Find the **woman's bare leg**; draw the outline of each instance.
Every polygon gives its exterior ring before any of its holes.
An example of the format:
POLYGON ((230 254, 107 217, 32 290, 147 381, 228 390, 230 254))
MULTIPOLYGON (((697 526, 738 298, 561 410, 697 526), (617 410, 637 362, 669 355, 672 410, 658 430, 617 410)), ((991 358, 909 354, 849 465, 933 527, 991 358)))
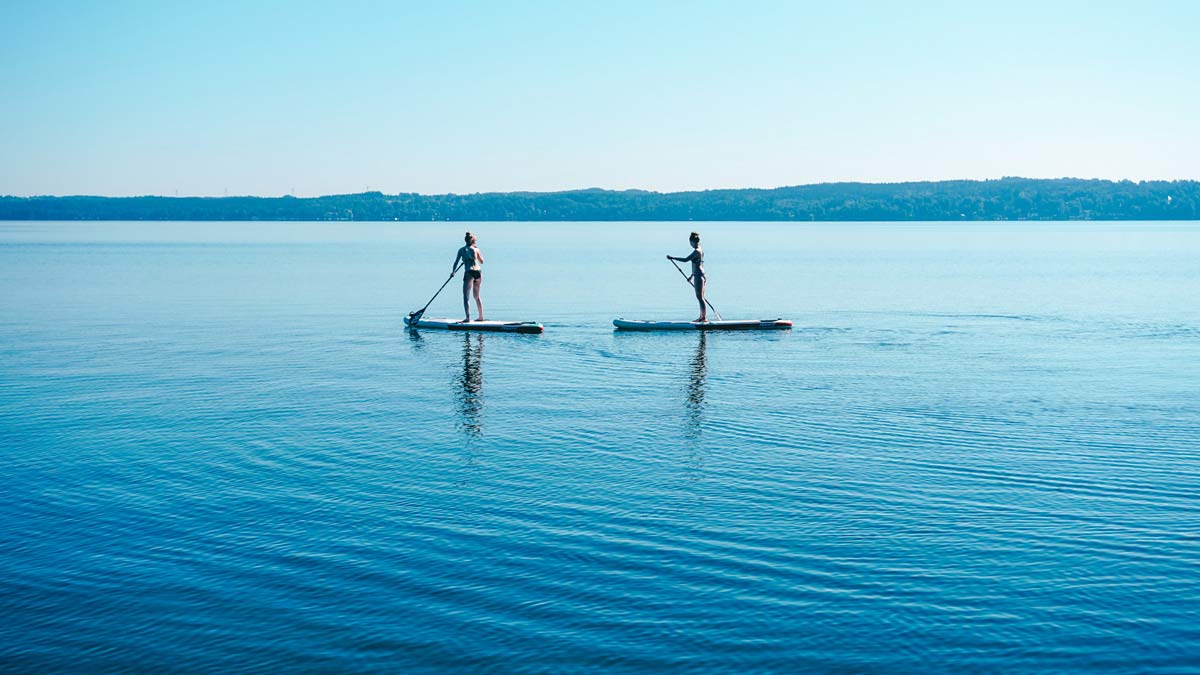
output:
POLYGON ((694 285, 697 299, 699 304, 700 314, 696 321, 703 322, 707 320, 706 315, 705 286, 706 280, 704 277, 700 277, 694 280, 694 285))
POLYGON ((482 281, 481 279, 476 279, 474 282, 474 296, 478 312, 478 321, 484 321, 484 313, 483 306, 480 294, 482 281))
POLYGON ((463 292, 464 322, 469 322, 470 318, 469 305, 470 290, 471 288, 472 280, 469 273, 466 273, 463 280, 463 292))

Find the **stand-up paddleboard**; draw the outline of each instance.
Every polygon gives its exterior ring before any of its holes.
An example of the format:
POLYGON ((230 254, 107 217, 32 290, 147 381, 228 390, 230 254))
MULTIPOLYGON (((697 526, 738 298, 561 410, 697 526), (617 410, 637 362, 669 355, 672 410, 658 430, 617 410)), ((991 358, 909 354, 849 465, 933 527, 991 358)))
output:
POLYGON ((665 330, 766 330, 791 329, 793 324, 791 320, 775 319, 747 320, 725 320, 702 322, 630 320, 619 318, 613 321, 614 326, 620 330, 660 331, 665 330))
POLYGON ((414 326, 411 322, 410 317, 404 317, 404 324, 411 328, 440 329, 462 331, 480 331, 503 332, 532 333, 542 333, 544 329, 543 325, 533 322, 478 321, 464 322, 449 318, 420 318, 414 326))

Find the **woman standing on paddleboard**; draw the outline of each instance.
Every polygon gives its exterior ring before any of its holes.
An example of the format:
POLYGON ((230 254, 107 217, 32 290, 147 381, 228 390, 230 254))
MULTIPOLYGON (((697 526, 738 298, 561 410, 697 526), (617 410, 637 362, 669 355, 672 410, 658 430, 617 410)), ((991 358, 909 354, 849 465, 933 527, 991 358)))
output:
POLYGON ((706 277, 703 265, 703 251, 700 245, 700 236, 698 232, 692 231, 689 237, 689 242, 693 249, 692 253, 685 257, 674 257, 670 255, 666 256, 668 260, 684 262, 690 262, 692 267, 692 274, 688 277, 695 289, 695 293, 700 309, 700 315, 694 322, 706 322, 706 304, 705 295, 706 277))
POLYGON ((480 250, 476 245, 476 237, 468 230, 464 235, 465 245, 459 249, 453 265, 456 267, 461 259, 464 268, 463 289, 464 323, 470 322, 469 299, 473 291, 478 313, 477 321, 484 321, 484 311, 480 295, 481 283, 481 267, 484 259, 480 250))

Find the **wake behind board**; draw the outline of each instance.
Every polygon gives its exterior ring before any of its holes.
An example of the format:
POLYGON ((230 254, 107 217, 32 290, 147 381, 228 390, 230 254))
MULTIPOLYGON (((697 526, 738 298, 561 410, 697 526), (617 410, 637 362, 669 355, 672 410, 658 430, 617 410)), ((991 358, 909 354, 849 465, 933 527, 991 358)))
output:
POLYGON ((515 332, 520 333, 542 333, 544 329, 543 325, 533 322, 479 321, 473 321, 465 323, 449 318, 422 318, 413 326, 409 317, 404 317, 404 324, 411 328, 437 329, 465 331, 515 332))
POLYGON ((619 318, 613 321, 614 326, 620 330, 660 331, 665 330, 769 330, 788 329, 792 328, 792 321, 779 319, 743 320, 726 320, 703 322, 661 321, 630 320, 619 318))

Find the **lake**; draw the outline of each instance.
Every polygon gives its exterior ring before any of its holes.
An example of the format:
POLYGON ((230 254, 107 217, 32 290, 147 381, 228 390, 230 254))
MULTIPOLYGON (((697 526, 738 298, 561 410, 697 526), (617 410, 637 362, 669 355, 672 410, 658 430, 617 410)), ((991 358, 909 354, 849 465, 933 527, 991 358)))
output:
MULTIPOLYGON (((1200 632, 1200 223, 2 223, 0 234, 0 670, 15 672, 661 672, 1184 672, 1197 666, 1200 632), (544 335, 406 332, 401 316, 422 306, 445 279, 468 227, 485 255, 483 293, 489 318, 543 322, 544 335), (689 289, 663 255, 686 255, 688 231, 702 231, 711 302, 727 318, 791 318, 791 332, 616 333, 612 318, 691 320, 697 310, 689 289)), ((435 300, 426 316, 460 316, 458 279, 435 300)))

